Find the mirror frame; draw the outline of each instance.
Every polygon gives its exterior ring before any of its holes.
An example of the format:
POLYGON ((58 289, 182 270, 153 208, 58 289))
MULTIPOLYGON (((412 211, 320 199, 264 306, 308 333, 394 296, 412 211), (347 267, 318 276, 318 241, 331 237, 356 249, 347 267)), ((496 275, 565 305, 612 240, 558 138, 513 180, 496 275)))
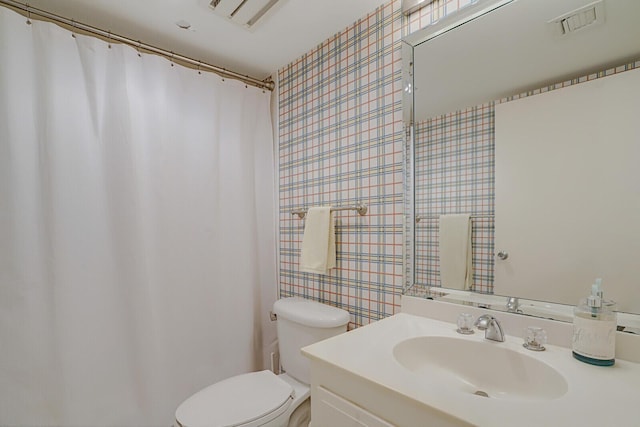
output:
MULTIPOLYGON (((414 49, 419 45, 517 0, 496 0, 488 3, 479 2, 471 4, 451 15, 432 25, 414 32, 402 38, 402 53, 403 121, 405 132, 405 244, 406 248, 405 261, 405 281, 401 295, 419 297, 504 312, 516 313, 529 316, 565 322, 572 322, 574 305, 570 305, 538 300, 527 300, 514 296, 484 294, 419 284, 415 280, 416 265, 415 244, 416 215, 415 210, 415 143, 414 139, 415 133, 414 49), (527 304, 537 308, 534 314, 512 309, 510 302, 515 299, 520 305, 527 304)), ((640 335, 640 314, 618 312, 618 330, 640 335)))

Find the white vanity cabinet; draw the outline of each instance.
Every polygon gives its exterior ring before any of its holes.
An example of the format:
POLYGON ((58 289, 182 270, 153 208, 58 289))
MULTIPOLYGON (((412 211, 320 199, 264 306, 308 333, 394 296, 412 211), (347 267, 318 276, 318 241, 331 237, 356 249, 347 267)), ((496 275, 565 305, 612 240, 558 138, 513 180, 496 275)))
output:
POLYGON ((313 400, 316 404, 313 411, 314 417, 311 426, 333 426, 356 427, 392 427, 393 425, 382 419, 365 409, 328 390, 319 385, 315 390, 313 400))
POLYGON ((311 427, 365 427, 419 426, 424 425, 439 427, 470 426, 472 425, 436 410, 387 388, 333 365, 311 358, 311 427))

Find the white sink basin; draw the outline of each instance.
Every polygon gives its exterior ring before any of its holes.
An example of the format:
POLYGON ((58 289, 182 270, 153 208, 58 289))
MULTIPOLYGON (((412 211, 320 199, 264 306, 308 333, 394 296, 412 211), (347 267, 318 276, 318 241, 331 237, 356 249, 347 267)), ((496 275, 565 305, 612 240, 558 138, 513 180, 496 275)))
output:
POLYGON ((451 387, 466 393, 474 394, 486 398, 521 400, 553 400, 565 395, 568 389, 567 381, 560 373, 542 361, 522 353, 502 347, 497 343, 486 341, 481 342, 458 338, 435 336, 423 336, 400 341, 393 349, 394 358, 400 365, 418 375, 423 376, 425 381, 441 383, 443 387, 451 387))

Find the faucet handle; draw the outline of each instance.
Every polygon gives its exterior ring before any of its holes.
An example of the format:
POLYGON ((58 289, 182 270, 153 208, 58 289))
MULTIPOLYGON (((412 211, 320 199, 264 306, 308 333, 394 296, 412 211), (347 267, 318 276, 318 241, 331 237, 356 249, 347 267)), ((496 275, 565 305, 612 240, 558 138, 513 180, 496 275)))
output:
POLYGON ((536 351, 544 351, 545 349, 544 345, 547 341, 547 336, 546 332, 543 328, 537 327, 526 327, 524 335, 524 341, 523 346, 529 350, 536 351))
POLYGON ((473 316, 468 313, 462 313, 458 315, 457 324, 458 327, 457 332, 461 334, 474 334, 473 326, 474 322, 473 321, 473 316))

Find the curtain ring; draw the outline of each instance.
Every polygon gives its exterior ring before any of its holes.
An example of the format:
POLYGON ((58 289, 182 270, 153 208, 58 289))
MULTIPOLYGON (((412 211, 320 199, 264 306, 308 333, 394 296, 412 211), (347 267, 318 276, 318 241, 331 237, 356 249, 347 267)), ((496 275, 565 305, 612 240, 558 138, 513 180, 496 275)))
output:
POLYGON ((72 30, 72 34, 71 34, 73 38, 76 38, 75 31, 76 26, 75 23, 74 19, 71 20, 72 30))
POLYGON ((200 70, 201 65, 201 61, 199 61, 198 64, 197 68, 199 76, 200 75, 202 74, 200 70))
POLYGON ((136 47, 138 57, 141 57, 142 56, 140 51, 141 47, 141 42, 139 39, 138 44, 137 49, 136 47))
POLYGON ((27 19, 26 23, 27 25, 31 25, 32 23, 30 19, 30 10, 28 2, 26 5, 25 3, 27 15, 27 19))
POLYGON ((111 43, 111 32, 109 29, 108 34, 108 48, 110 49, 112 48, 111 43))
POLYGON ((170 60, 171 64, 170 64, 172 68, 174 65, 174 53, 172 50, 170 60))

